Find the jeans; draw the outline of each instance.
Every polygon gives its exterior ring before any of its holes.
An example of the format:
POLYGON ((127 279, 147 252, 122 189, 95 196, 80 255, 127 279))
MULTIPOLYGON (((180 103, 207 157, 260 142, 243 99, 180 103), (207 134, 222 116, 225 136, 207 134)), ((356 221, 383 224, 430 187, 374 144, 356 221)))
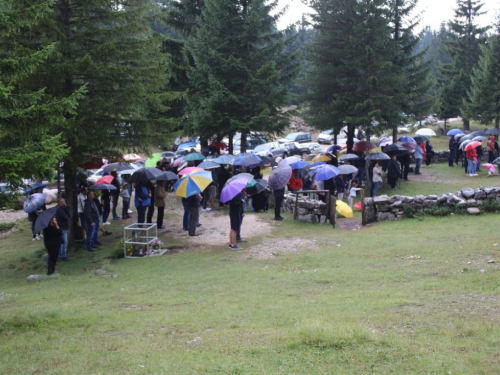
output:
POLYGON ((139 207, 136 207, 138 215, 137 223, 144 223, 145 221, 146 211, 147 207, 141 206, 137 206, 139 207))
POLYGON ((343 200, 344 194, 344 192, 338 192, 337 197, 338 200, 343 200))
POLYGON ((418 159, 414 159, 416 160, 415 173, 415 174, 419 174, 420 172, 420 168, 422 161, 422 159, 420 158, 416 158, 418 159))
POLYGON ((189 229, 190 213, 189 205, 187 201, 183 200, 182 202, 184 210, 183 221, 183 228, 184 230, 188 230, 189 229))
POLYGON ((99 244, 100 242, 98 236, 99 236, 100 224, 101 219, 99 218, 94 224, 93 243, 95 244, 99 244))
POLYGON ((475 171, 477 172, 480 171, 480 167, 482 158, 483 157, 477 156, 477 162, 475 171))
POLYGON ((467 170, 467 174, 475 174, 476 172, 476 162, 470 159, 467 159, 468 165, 467 170))
POLYGON ((112 212, 113 218, 118 218, 116 211, 117 206, 119 197, 118 195, 114 196, 113 197, 112 208, 112 212))
POLYGON ((94 246, 94 231, 96 227, 95 225, 91 227, 91 223, 87 223, 87 250, 92 250, 94 246))
POLYGON ((374 197, 376 196, 379 185, 379 182, 372 182, 372 192, 371 196, 374 197))
POLYGON ((238 228, 237 233, 236 239, 237 241, 241 240, 241 236, 240 231, 241 233, 241 228, 243 220, 243 217, 241 213, 240 214, 240 219, 238 228))
POLYGON ((68 229, 61 229, 62 235, 62 242, 59 253, 59 258, 61 259, 65 259, 67 258, 67 254, 68 236, 68 229))
POLYGON ((130 199, 126 200, 127 199, 123 199, 122 202, 122 219, 126 219, 128 215, 128 210, 130 206, 130 199))

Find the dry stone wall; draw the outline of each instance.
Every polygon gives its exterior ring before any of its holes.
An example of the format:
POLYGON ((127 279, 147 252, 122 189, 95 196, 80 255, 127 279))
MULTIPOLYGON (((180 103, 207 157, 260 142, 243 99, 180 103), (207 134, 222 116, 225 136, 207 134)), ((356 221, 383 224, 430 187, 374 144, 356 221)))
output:
MULTIPOLYGON (((323 202, 318 200, 312 199, 308 196, 299 195, 298 206, 297 208, 298 220, 305 221, 311 223, 317 223, 321 224, 327 222, 326 213, 327 215, 327 205, 323 202)), ((284 212, 288 212, 295 213, 295 208, 296 194, 288 194, 283 201, 283 205, 282 208, 284 212)))

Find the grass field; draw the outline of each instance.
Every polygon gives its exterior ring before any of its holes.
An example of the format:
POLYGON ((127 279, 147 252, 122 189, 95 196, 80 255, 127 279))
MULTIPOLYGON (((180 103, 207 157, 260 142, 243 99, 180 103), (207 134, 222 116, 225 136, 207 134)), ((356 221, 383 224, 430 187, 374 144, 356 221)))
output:
MULTIPOLYGON (((87 253, 82 246, 71 249, 69 262, 57 265, 58 274, 37 282, 26 282, 27 275, 46 272, 43 243, 31 241, 27 220, 16 223, 15 230, 0 237, 0 374, 497 374, 500 367, 500 242, 496 226, 499 214, 484 214, 475 217, 455 215, 442 218, 431 217, 379 223, 357 230, 296 222, 288 218, 276 227, 270 213, 260 217, 274 227, 267 237, 248 237, 246 248, 278 238, 285 243, 292 238, 302 238, 309 244, 292 253, 283 253, 272 259, 251 258, 244 252, 232 252, 226 247, 188 247, 179 253, 152 258, 114 260, 110 257, 119 238, 102 237, 105 244, 97 253, 87 253), (117 278, 94 274, 95 269, 104 269, 117 278)), ((398 193, 409 195, 453 192, 462 187, 495 186, 496 178, 481 177, 465 179, 461 170, 442 164, 423 169, 428 180, 403 182, 398 193)), ((161 237, 170 246, 187 246, 180 238, 161 237)), ((166 223, 178 222, 181 218, 169 215, 166 223)), ((119 233, 120 224, 112 223, 113 234, 119 233)))

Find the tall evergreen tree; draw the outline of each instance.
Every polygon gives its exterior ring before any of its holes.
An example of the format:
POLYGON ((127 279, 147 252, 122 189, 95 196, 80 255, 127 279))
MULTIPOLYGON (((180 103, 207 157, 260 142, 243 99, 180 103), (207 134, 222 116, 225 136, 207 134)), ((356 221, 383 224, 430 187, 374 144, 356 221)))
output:
POLYGON ((292 50, 286 51, 286 46, 292 41, 286 39, 284 33, 276 30, 277 16, 271 16, 270 12, 277 6, 276 2, 267 3, 263 0, 213 0, 204 4, 198 26, 187 44, 193 63, 189 76, 193 90, 188 97, 189 126, 192 133, 206 139, 242 132, 241 151, 245 151, 247 134, 252 131, 280 132, 288 123, 287 114, 282 112, 281 108, 286 102, 288 90, 285 86, 296 74, 296 64, 292 50))
POLYGON ((472 85, 470 92, 468 94, 469 98, 468 102, 464 100, 465 113, 471 118, 479 121, 483 124, 487 124, 494 121, 495 127, 499 129, 500 113, 500 18, 496 26, 496 34, 490 37, 487 45, 482 47, 483 53, 479 60, 478 66, 474 68, 471 79, 472 85))
MULTIPOLYGON (((449 40, 446 44, 446 52, 452 57, 452 62, 443 66, 441 72, 444 78, 441 82, 441 100, 440 116, 446 118, 460 114, 464 99, 467 99, 467 91, 470 90, 471 82, 470 77, 473 69, 476 65, 481 54, 481 50, 480 46, 485 44, 486 40, 486 33, 489 27, 479 27, 475 22, 476 18, 483 14, 481 10, 484 5, 482 1, 476 0, 457 0, 457 6, 454 19, 449 22, 449 30, 448 34, 449 40)), ((464 130, 469 130, 469 120, 464 117, 463 122, 463 126, 464 130)))

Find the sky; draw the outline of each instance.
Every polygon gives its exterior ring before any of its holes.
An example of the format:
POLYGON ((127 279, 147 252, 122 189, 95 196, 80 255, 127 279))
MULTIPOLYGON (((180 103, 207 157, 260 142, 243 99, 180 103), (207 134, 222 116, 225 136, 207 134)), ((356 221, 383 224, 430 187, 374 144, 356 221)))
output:
MULTIPOLYGON (((454 9, 457 3, 456 0, 419 0, 416 12, 424 11, 421 23, 422 27, 429 25, 432 29, 437 30, 442 21, 447 21, 453 18, 454 14, 454 9)), ((279 23, 279 27, 283 28, 290 24, 300 20, 303 13, 309 13, 309 8, 302 4, 301 0, 279 0, 280 8, 289 3, 289 8, 287 12, 282 18, 279 23)), ((484 5, 482 10, 487 13, 477 18, 477 23, 482 26, 491 25, 495 22, 495 16, 500 12, 500 1, 496 0, 483 0, 484 5)))

